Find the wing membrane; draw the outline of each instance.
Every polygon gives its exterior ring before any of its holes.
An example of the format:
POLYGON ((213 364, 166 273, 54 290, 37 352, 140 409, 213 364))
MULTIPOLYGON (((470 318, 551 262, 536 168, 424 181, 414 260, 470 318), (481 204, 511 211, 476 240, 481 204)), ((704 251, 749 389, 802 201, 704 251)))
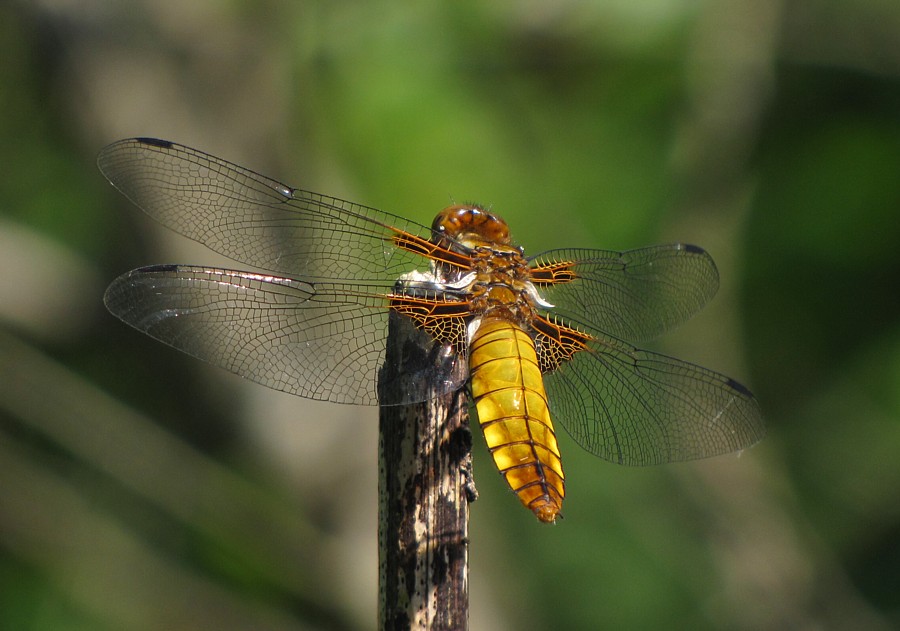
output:
POLYGON ((574 354, 571 360, 545 375, 550 404, 559 422, 579 444, 592 453, 610 461, 627 465, 647 465, 696 459, 733 452, 746 448, 763 439, 764 427, 757 401, 744 386, 725 376, 683 361, 636 348, 596 331, 589 331, 594 338, 585 350, 574 354))
POLYGON ((197 150, 166 141, 137 138, 113 143, 102 150, 98 158, 99 168, 112 184, 146 213, 171 229, 237 261, 286 276, 394 281, 402 274, 422 266, 422 256, 396 248, 390 240, 400 231, 426 238, 431 236, 430 229, 390 214, 343 200, 293 188, 277 181, 197 150))
POLYGON ((554 306, 553 313, 590 326, 618 338, 639 342, 652 339, 688 320, 712 298, 718 289, 718 273, 712 258, 698 246, 672 244, 621 252, 584 249, 566 249, 549 251, 531 258, 532 266, 550 265, 568 261, 575 278, 568 282, 551 283, 541 287, 540 292, 554 306))
MULTIPOLYGON (((119 277, 109 287, 103 300, 114 315, 161 342, 268 387, 312 399, 355 404, 377 404, 377 374, 383 362, 388 328, 387 288, 375 283, 346 284, 309 282, 217 268, 166 265, 141 268, 119 277)), ((435 360, 414 376, 396 401, 380 401, 387 405, 422 401, 439 393, 457 390, 467 378, 466 359, 434 351, 435 360)), ((420 333, 420 343, 437 351, 434 341, 425 333, 420 333)))

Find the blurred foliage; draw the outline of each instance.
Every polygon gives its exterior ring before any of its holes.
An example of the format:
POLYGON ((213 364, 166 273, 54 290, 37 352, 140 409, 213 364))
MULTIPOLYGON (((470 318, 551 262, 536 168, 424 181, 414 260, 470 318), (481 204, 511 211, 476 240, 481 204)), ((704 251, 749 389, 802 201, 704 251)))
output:
POLYGON ((149 223, 104 183, 93 163, 98 148, 122 136, 149 135, 178 140, 299 186, 372 205, 426 223, 450 198, 492 204, 530 253, 561 246, 625 249, 671 239, 707 246, 721 267, 722 294, 698 320, 662 342, 664 349, 731 374, 754 387, 768 419, 770 437, 741 457, 639 470, 608 466, 561 439, 570 484, 564 521, 543 529, 511 498, 476 439, 476 474, 481 497, 471 512, 472 629, 669 629, 897 628, 900 619, 900 302, 897 297, 900 190, 900 5, 894 2, 527 2, 459 3, 197 2, 66 3, 18 0, 0 6, 0 629, 371 628, 375 623, 374 414, 356 409, 309 405, 239 383, 143 338, 102 312, 102 287, 122 271, 149 262, 216 262, 149 223))

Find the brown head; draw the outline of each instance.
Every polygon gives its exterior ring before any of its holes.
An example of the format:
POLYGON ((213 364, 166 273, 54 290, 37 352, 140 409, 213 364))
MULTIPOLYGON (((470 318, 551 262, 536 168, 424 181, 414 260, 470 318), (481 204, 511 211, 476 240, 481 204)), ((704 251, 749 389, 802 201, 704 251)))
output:
POLYGON ((509 227, 503 219, 480 206, 473 204, 465 205, 453 205, 446 208, 437 215, 432 225, 432 229, 437 233, 457 240, 468 246, 487 245, 493 244, 510 245, 509 227))

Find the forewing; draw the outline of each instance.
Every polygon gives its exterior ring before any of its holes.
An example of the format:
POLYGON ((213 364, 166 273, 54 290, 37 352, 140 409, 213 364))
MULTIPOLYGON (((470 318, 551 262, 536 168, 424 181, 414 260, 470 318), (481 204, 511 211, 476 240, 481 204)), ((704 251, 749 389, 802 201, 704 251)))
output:
POLYGON ((553 416, 582 447, 602 458, 625 465, 647 465, 703 458, 737 451, 749 447, 762 439, 765 431, 757 401, 745 387, 726 376, 680 360, 636 348, 596 331, 587 330, 592 338, 585 347, 544 375, 553 416))
MULTIPOLYGON (((137 269, 114 280, 103 298, 110 311, 128 324, 166 344, 263 385, 311 399, 354 404, 378 404, 377 387, 378 372, 384 362, 388 312, 387 288, 374 283, 345 284, 309 282, 218 268, 167 265, 137 269)), ((432 349, 433 363, 418 367, 405 390, 396 393, 397 400, 379 402, 388 405, 421 401, 431 396, 458 389, 464 383, 468 370, 457 356, 442 351, 431 337, 421 331, 418 342, 432 349)))
POLYGON ((234 260, 282 275, 350 280, 396 280, 400 275, 422 267, 422 258, 417 254, 397 248, 391 240, 402 232, 428 239, 432 232, 425 227, 381 211, 335 198, 297 189, 205 153, 171 142, 153 139, 136 138, 116 142, 104 148, 98 156, 99 169, 112 184, 146 213, 168 227, 234 260))
POLYGON ((577 322, 583 322, 614 337, 636 342, 649 340, 685 322, 702 308, 716 293, 718 286, 718 272, 710 255, 695 245, 673 244, 645 248, 622 252, 581 249, 551 250, 530 259, 541 295, 554 306, 552 313, 577 322), (552 278, 549 282, 540 282, 540 278, 552 278))

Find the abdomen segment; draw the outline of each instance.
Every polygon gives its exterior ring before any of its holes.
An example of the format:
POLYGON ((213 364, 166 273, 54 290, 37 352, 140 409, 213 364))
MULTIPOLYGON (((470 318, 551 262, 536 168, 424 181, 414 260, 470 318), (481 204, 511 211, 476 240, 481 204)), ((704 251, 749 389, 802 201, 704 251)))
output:
POLYGON ((525 506, 544 522, 553 523, 560 510, 564 494, 564 478, 559 451, 549 412, 546 396, 533 342, 527 333, 510 321, 490 317, 483 320, 473 337, 470 348, 471 385, 480 423, 489 449, 500 472, 525 506))

